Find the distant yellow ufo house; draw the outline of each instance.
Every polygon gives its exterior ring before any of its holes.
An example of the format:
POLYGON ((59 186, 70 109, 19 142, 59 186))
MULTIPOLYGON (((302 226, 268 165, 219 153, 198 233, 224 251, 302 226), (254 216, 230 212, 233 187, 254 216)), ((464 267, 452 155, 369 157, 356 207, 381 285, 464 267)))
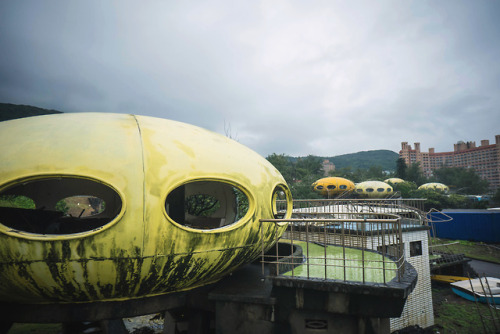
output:
POLYGON ((340 177, 326 177, 315 181, 312 185, 313 191, 314 191, 326 197, 333 197, 345 192, 350 191, 355 189, 355 186, 353 182, 347 179, 340 177))
POLYGON ((430 190, 434 190, 442 192, 447 192, 449 191, 449 187, 444 184, 435 182, 431 182, 433 183, 425 183, 418 187, 418 189, 430 190))
POLYGON ((403 179, 399 178, 390 178, 383 181, 386 183, 393 183, 391 184, 396 185, 400 183, 404 183, 405 181, 403 179))
POLYGON ((385 182, 379 181, 366 181, 356 184, 355 192, 361 197, 374 198, 385 198, 393 193, 393 188, 385 182))
POLYGON ((286 199, 287 207, 291 208, 291 193, 281 174, 266 160, 251 150, 228 138, 188 124, 150 117, 119 114, 89 113, 69 113, 0 122, 0 203, 17 198, 32 203, 33 208, 0 207, 0 301, 22 303, 53 303, 106 301, 145 297, 189 289, 215 282, 240 266, 254 260, 279 237, 286 227, 259 223, 260 218, 290 217, 292 211, 277 212, 276 199, 286 199))

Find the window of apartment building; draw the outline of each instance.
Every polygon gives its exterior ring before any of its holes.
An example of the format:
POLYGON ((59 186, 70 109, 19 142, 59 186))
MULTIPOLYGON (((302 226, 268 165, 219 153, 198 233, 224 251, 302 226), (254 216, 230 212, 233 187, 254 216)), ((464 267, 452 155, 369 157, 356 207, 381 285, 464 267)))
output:
POLYGON ((413 241, 415 242, 410 242, 410 257, 423 255, 422 254, 422 241, 413 241))

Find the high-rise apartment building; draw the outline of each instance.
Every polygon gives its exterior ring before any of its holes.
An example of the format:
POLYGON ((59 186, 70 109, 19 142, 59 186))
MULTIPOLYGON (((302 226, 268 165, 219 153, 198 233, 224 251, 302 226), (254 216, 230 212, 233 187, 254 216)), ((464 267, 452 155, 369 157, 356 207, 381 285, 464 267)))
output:
POLYGON ((434 148, 429 148, 429 152, 420 152, 420 143, 414 143, 414 149, 406 142, 401 142, 402 148, 399 154, 400 158, 404 159, 408 166, 415 163, 419 162, 425 176, 429 177, 433 175, 433 170, 445 167, 455 167, 472 168, 483 179, 488 181, 491 189, 495 190, 500 187, 500 135, 495 135, 495 144, 490 144, 488 140, 481 140, 481 145, 477 147, 475 142, 463 142, 461 141, 454 145, 454 150, 449 152, 435 152, 434 148))

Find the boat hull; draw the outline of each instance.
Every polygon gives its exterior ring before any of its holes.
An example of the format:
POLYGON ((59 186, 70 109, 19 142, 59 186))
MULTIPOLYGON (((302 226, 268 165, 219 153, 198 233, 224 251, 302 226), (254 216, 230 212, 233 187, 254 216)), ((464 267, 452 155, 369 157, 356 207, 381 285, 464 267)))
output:
POLYGON ((482 277, 477 279, 464 280, 457 282, 451 283, 450 286, 453 292, 459 296, 470 301, 476 301, 489 304, 500 305, 500 279, 492 277, 482 277))

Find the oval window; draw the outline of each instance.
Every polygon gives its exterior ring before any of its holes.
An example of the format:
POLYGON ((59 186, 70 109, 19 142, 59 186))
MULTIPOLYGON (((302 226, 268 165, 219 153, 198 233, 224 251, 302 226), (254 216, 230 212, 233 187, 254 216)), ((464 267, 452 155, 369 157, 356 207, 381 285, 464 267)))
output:
POLYGON ((370 193, 374 191, 374 189, 372 188, 366 188, 365 191, 370 193))
POLYGON ((279 185, 274 188, 272 199, 272 203, 273 215, 275 219, 282 219, 288 216, 288 213, 290 209, 288 198, 288 189, 283 185, 279 185))
POLYGON ((345 185, 340 185, 339 188, 343 190, 347 189, 347 186, 345 185))
POLYGON ((362 193, 363 191, 364 190, 359 188, 355 190, 358 191, 356 192, 362 193))
POLYGON ((393 190, 391 188, 387 188, 387 192, 391 192, 393 190))
POLYGON ((380 192, 384 192, 384 188, 378 188, 377 191, 380 192))
POLYGON ((191 228, 204 230, 209 229, 215 229, 234 224, 246 215, 249 209, 249 204, 248 197, 239 189, 231 185, 224 182, 214 181, 196 181, 179 186, 168 194, 165 204, 165 208, 168 216, 177 223, 191 228))
POLYGON ((334 185, 328 185, 327 188, 331 190, 335 189, 337 187, 334 185))
POLYGON ((315 188, 321 190, 324 188, 322 185, 319 185, 315 188))
POLYGON ((121 212, 122 202, 118 193, 110 187, 98 181, 74 177, 47 177, 33 180, 21 180, 16 184, 0 192, 0 223, 12 229, 37 234, 54 234, 59 235, 80 233, 93 230, 109 223, 121 212), (1 199, 10 199, 11 203, 23 203, 19 206, 7 205, 1 199))

